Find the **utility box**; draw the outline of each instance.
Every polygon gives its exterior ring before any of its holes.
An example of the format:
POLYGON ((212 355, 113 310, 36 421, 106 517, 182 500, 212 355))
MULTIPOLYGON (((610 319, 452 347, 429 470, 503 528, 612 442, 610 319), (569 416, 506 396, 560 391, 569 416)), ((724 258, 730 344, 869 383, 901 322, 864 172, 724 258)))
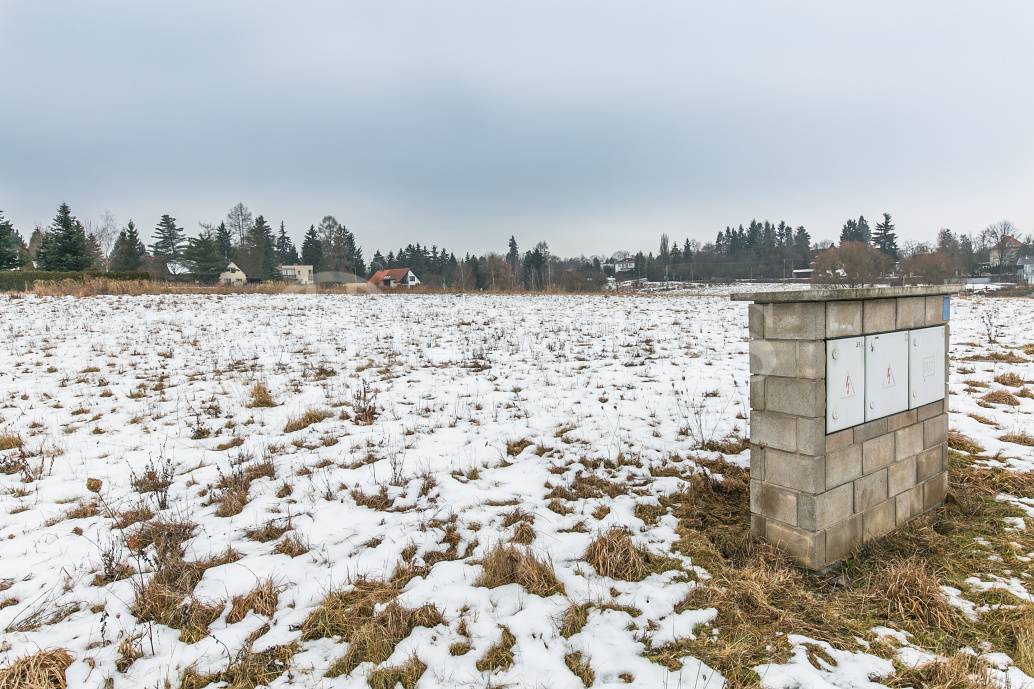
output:
POLYGON ((883 536, 910 519, 943 503, 947 490, 947 368, 949 300, 958 286, 854 289, 825 289, 735 294, 730 298, 749 302, 750 350, 750 500, 752 533, 784 549, 810 568, 823 569, 842 559, 865 542, 883 536))

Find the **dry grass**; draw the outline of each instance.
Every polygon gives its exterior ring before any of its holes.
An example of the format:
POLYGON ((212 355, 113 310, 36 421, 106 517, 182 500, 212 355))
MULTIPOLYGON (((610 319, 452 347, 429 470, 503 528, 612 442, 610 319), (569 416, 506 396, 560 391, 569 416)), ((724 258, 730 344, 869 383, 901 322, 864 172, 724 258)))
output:
POLYGON ((948 444, 950 448, 961 452, 965 452, 971 454, 978 454, 985 449, 974 440, 959 431, 953 430, 948 430, 948 444))
POLYGON ((280 540, 273 549, 274 553, 286 555, 293 558, 307 553, 310 549, 310 545, 304 537, 298 534, 292 533, 280 540))
POLYGON ((346 590, 336 590, 329 593, 318 607, 311 612, 301 626, 302 640, 311 640, 329 637, 347 639, 349 644, 346 654, 332 663, 326 675, 332 677, 348 674, 363 662, 382 663, 389 657, 396 646, 419 626, 433 627, 445 621, 433 604, 411 609, 400 606, 395 600, 404 582, 399 578, 388 581, 359 578, 346 590), (376 610, 387 602, 384 608, 376 610))
POLYGON ((588 546, 582 557, 602 576, 629 581, 641 581, 650 574, 678 567, 678 562, 653 555, 644 548, 635 544, 628 530, 620 527, 613 527, 607 531, 598 535, 588 546))
POLYGON ((720 440, 709 440, 701 444, 700 448, 704 450, 726 454, 738 455, 748 449, 750 444, 749 438, 732 435, 720 440))
POLYGON ((285 588, 276 583, 270 577, 259 581, 249 593, 232 597, 231 608, 226 618, 229 623, 241 622, 249 612, 254 612, 259 615, 267 617, 272 617, 276 611, 279 599, 279 595, 285 588))
POLYGON ((1011 387, 1021 387, 1025 382, 1023 378, 1014 372, 1008 372, 999 375, 994 378, 995 382, 1001 385, 1011 387))
POLYGON ((306 428, 329 418, 333 416, 332 412, 326 409, 316 408, 309 408, 300 416, 292 418, 288 421, 284 428, 284 433, 292 433, 306 428))
POLYGON ((961 612, 950 604, 940 588, 940 579, 931 569, 927 562, 916 557, 909 557, 891 562, 888 566, 869 573, 868 591, 883 609, 878 611, 881 616, 895 620, 908 631, 930 629, 938 629, 948 634, 957 635, 966 621, 961 612))
POLYGON ((216 515, 220 517, 229 517, 240 513, 248 502, 250 486, 253 481, 262 478, 275 479, 275 467, 270 457, 248 464, 237 464, 227 473, 220 472, 220 479, 215 486, 216 491, 212 499, 218 504, 216 515))
POLYGON ((1034 436, 1031 435, 1024 430, 1006 434, 1000 437, 999 440, 1016 444, 1030 446, 1034 446, 1034 436))
MULTIPOLYGON (((225 671, 208 674, 200 674, 193 666, 187 669, 182 676, 179 689, 202 689, 218 682, 224 682, 227 689, 255 689, 269 685, 290 669, 291 660, 298 649, 296 644, 275 646, 257 653, 251 651, 251 643, 245 651, 234 658, 225 671)), ((269 627, 259 629, 264 633, 269 627)))
POLYGON ((948 658, 912 667, 902 667, 892 676, 880 681, 891 687, 926 689, 1003 689, 1000 685, 990 677, 986 663, 969 653, 959 652, 948 658))
POLYGON ((395 689, 400 685, 405 689, 413 689, 425 671, 427 667, 414 653, 405 663, 399 665, 374 669, 367 675, 366 679, 370 689, 395 689))
POLYGON ((988 392, 980 398, 985 404, 998 404, 1012 406, 1018 406, 1020 403, 1016 396, 1004 389, 999 389, 988 392))
POLYGON ((176 294, 268 294, 301 293, 363 294, 380 291, 364 282, 335 285, 314 285, 302 286, 279 282, 268 282, 237 286, 211 285, 143 280, 115 280, 108 278, 98 277, 81 280, 39 281, 33 283, 31 292, 37 296, 59 297, 63 296, 86 297, 102 295, 117 295, 130 296, 176 294))
POLYGON ((534 540, 536 535, 533 526, 526 522, 519 522, 515 528, 511 541, 512 542, 521 545, 530 545, 534 540))
POLYGON ((22 448, 22 440, 18 434, 0 434, 0 451, 22 448))
POLYGON ((499 641, 488 649, 485 653, 476 663, 476 668, 481 672, 487 672, 499 670, 505 670, 512 666, 514 659, 513 648, 516 644, 516 638, 506 626, 500 626, 501 634, 499 641))
POLYGON ((259 381, 252 386, 249 393, 250 397, 247 406, 250 408, 267 408, 277 406, 268 388, 264 382, 259 381))
POLYGON ((541 560, 529 551, 509 545, 498 544, 486 553, 481 562, 482 570, 474 585, 494 588, 510 584, 518 584, 532 594, 544 597, 564 592, 564 587, 557 579, 551 563, 547 560, 541 560))
POLYGON ((565 663, 569 670, 582 681, 583 685, 587 688, 592 686, 595 680, 595 675, 588 661, 581 652, 573 652, 565 655, 565 663))
POLYGON ((588 603, 576 604, 572 602, 564 612, 560 620, 559 627, 559 632, 564 638, 568 638, 580 632, 583 627, 587 624, 589 612, 592 606, 588 603))
POLYGON ((65 672, 72 663, 74 658, 64 648, 46 651, 39 651, 33 654, 19 658, 6 667, 0 669, 0 689, 65 689, 67 685, 65 672))

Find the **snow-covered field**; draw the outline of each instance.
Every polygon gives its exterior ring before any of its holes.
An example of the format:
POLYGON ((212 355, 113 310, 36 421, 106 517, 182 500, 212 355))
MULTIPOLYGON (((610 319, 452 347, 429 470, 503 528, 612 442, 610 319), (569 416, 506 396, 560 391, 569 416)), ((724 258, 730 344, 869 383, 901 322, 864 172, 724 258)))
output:
MULTIPOLYGON (((746 433, 748 371, 746 305, 715 296, 501 296, 169 295, 0 301, 0 484, 0 666, 40 649, 66 648, 75 659, 66 672, 70 687, 178 687, 184 675, 225 672, 249 653, 261 657, 270 686, 367 687, 375 667, 401 667, 415 656, 425 666, 418 687, 582 687, 587 677, 595 686, 720 687, 723 678, 689 656, 677 671, 647 659, 645 651, 691 635, 715 617, 715 608, 675 609, 707 571, 670 547, 678 537, 671 514, 647 525, 635 509, 683 489, 694 460, 718 456, 700 446, 746 433), (398 581, 362 620, 374 625, 393 599, 404 628, 387 648, 366 654, 381 661, 332 665, 361 642, 351 632, 321 635, 313 615, 331 592, 351 592, 353 583, 398 581), (583 557, 592 539, 613 526, 629 528, 638 544, 673 561, 638 582, 602 576, 583 557), (557 580, 537 594, 516 583, 489 588, 481 561, 492 548, 513 542, 553 569, 557 580), (181 555, 194 569, 168 589, 174 621, 140 607, 153 571, 181 555), (147 522, 189 525, 172 546, 148 533, 147 522), (592 602, 580 631, 561 634, 565 610, 592 602), (513 658, 486 662, 501 640, 513 658), (264 386, 274 406, 254 397, 264 386)), ((1034 399, 1020 395, 1016 406, 979 403, 1003 371, 1034 379, 1034 364, 960 361, 989 348, 982 315, 997 311, 1001 350, 1033 343, 1034 301, 972 297, 953 301, 952 424, 1014 471, 1034 470, 1034 447, 998 440, 1009 432, 1031 431, 1034 399)), ((889 660, 828 649, 837 666, 816 668, 797 638, 791 663, 760 668, 766 686, 875 686, 867 680, 891 673, 889 660)), ((1001 584, 1029 598, 1034 586, 1030 575, 1001 584)), ((746 467, 747 451, 725 457, 746 467)), ((1012 667, 1013 687, 1025 677, 1012 667)))

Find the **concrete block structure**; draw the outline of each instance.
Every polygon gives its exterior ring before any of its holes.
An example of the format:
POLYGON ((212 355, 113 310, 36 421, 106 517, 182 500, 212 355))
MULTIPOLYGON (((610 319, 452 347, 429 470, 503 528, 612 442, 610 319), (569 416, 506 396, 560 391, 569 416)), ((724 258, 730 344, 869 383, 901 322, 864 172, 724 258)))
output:
POLYGON ((950 296, 958 287, 851 288, 733 294, 731 299, 749 301, 750 357, 750 501, 752 533, 780 547, 811 569, 823 569, 842 559, 865 542, 885 535, 906 521, 943 503, 947 489, 947 397, 950 296))

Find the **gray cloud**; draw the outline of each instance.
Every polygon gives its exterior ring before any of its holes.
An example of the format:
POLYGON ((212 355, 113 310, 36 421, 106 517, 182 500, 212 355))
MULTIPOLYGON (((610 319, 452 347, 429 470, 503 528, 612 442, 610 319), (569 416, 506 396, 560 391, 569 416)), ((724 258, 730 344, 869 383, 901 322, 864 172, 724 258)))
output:
POLYGON ((844 217, 893 211, 904 239, 930 237, 941 225, 972 232, 1004 216, 1034 231, 1034 139, 1030 127, 1033 8, 1028 3, 782 3, 478 2, 320 3, 310 2, 49 3, 0 1, 0 206, 23 230, 48 219, 63 198, 84 218, 107 208, 150 229, 162 212, 171 212, 192 230, 200 220, 217 220, 239 199, 275 221, 284 218, 295 236, 328 212, 353 227, 368 252, 419 240, 463 250, 503 249, 510 232, 527 245, 544 238, 560 253, 609 251, 623 246, 652 246, 660 232, 708 240, 720 226, 762 217, 805 223, 816 237, 834 237, 844 217))

